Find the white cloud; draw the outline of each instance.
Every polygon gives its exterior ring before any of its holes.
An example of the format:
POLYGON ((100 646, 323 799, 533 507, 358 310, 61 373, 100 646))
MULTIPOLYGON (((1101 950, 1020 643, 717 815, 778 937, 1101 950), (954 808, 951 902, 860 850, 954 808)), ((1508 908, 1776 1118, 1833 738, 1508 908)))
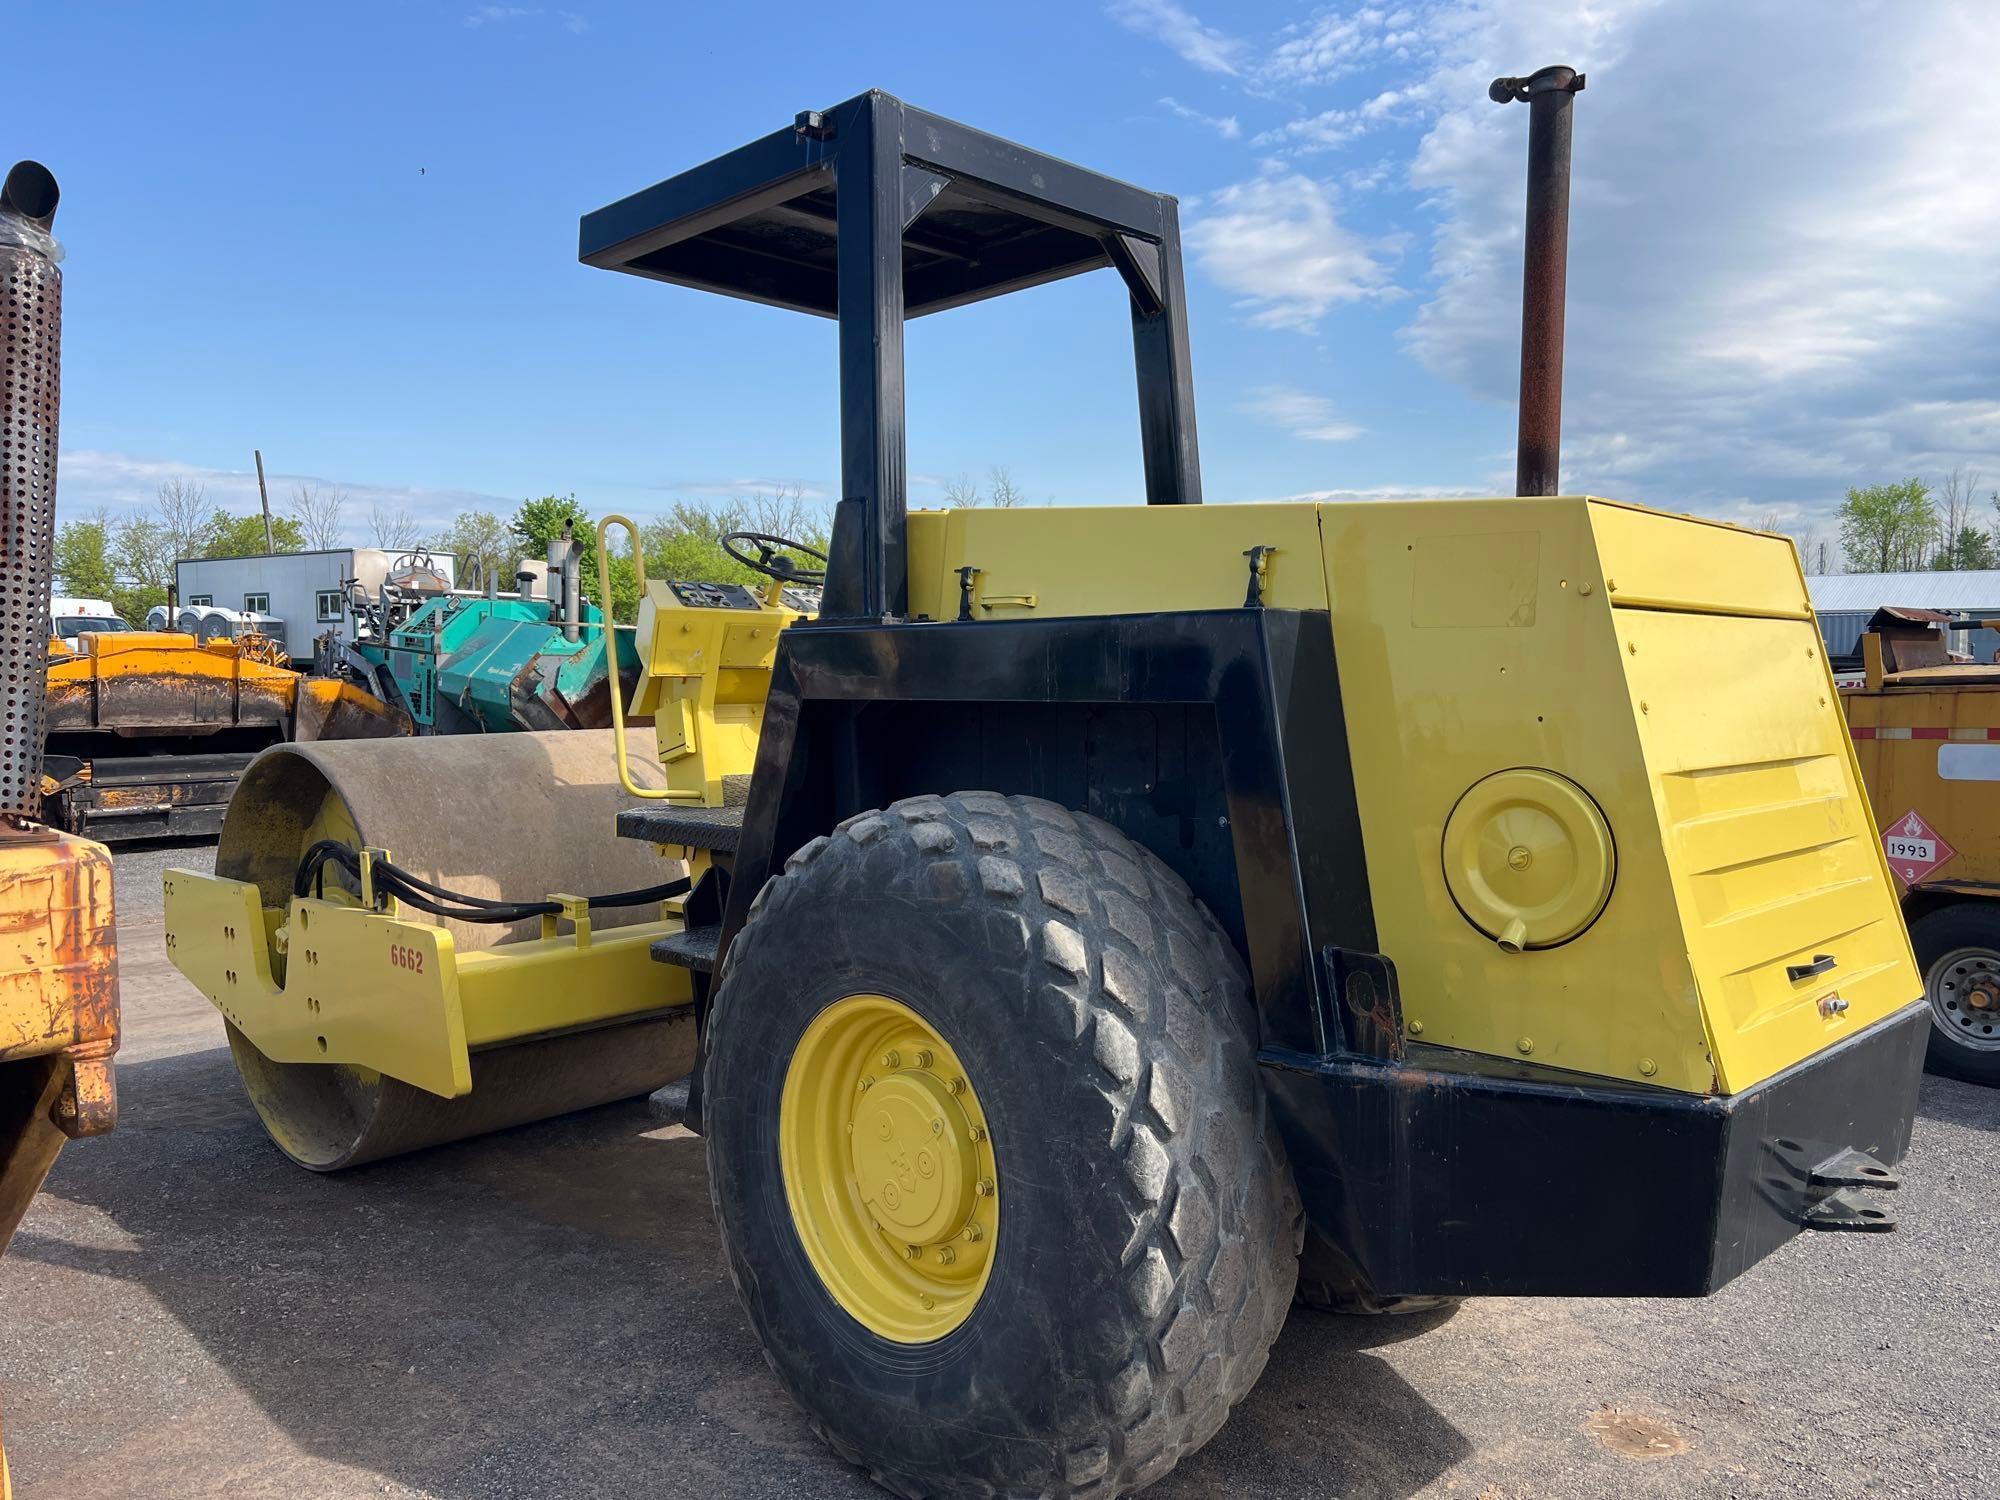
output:
POLYGON ((1170 96, 1159 99, 1160 104, 1179 117, 1215 130, 1224 140, 1235 140, 1241 136, 1240 121, 1234 116, 1221 117, 1210 115, 1186 105, 1170 96))
POLYGON ((797 494, 801 500, 817 502, 832 498, 826 487, 794 477, 763 476, 722 479, 704 478, 672 478, 656 484, 652 488, 701 498, 720 497, 751 499, 777 494, 797 494))
POLYGON ((1290 146, 1305 151, 1327 150, 1341 146, 1363 134, 1368 127, 1355 109, 1332 108, 1313 115, 1298 117, 1277 128, 1260 133, 1252 143, 1260 147, 1279 148, 1290 146))
POLYGON ((479 6, 464 16, 463 23, 468 28, 476 29, 488 25, 497 24, 543 14, 539 8, 493 5, 479 6))
POLYGON ((1113 0, 1108 12, 1118 22, 1134 32, 1161 42, 1195 67, 1211 72, 1234 75, 1251 51, 1247 43, 1207 25, 1173 0, 1113 0))
MULTIPOLYGON (((60 517, 74 518, 104 508, 115 516, 147 511, 161 482, 175 478, 202 486, 211 505, 240 515, 257 513, 260 503, 254 470, 227 470, 100 450, 73 450, 60 453, 57 474, 60 517)), ((510 515, 521 499, 453 488, 387 485, 330 476, 269 471, 266 477, 274 515, 285 515, 294 488, 301 485, 336 488, 348 499, 343 515, 351 541, 361 542, 371 510, 406 511, 428 534, 443 529, 460 510, 480 509, 510 515)))
POLYGON ((1328 398, 1283 386, 1268 385, 1255 389, 1250 399, 1239 406, 1239 410, 1268 424, 1282 429, 1301 439, 1332 442, 1347 441, 1360 435, 1366 430, 1359 425, 1341 420, 1328 398))
POLYGON ((552 12, 540 7, 488 4, 479 6, 463 16, 463 26, 473 29, 510 23, 515 21, 552 15, 563 30, 580 35, 590 30, 588 18, 570 10, 558 9, 552 12))
POLYGON ((1259 176, 1190 205, 1189 253, 1259 327, 1310 330, 1343 301, 1418 293, 1422 306, 1404 333, 1406 349, 1432 372, 1491 400, 1512 403, 1518 374, 1521 208, 1527 110, 1486 100, 1490 79, 1562 60, 1589 72, 1593 86, 1578 99, 1569 289, 1565 481, 1673 506, 1732 513, 1790 505, 1820 525, 1846 486, 1965 465, 2000 471, 2000 188, 1989 163, 2000 134, 2000 99, 1987 76, 2000 49, 2000 7, 1987 0, 1914 0, 1841 6, 1836 24, 1801 27, 1794 8, 1729 0, 1348 0, 1255 43, 1224 35, 1173 4, 1120 4, 1121 19, 1258 98, 1290 101, 1293 119, 1251 139, 1262 155, 1298 159, 1376 136, 1399 145, 1370 166, 1308 177, 1267 159, 1259 176), (1330 178, 1349 196, 1409 186, 1431 226, 1423 275, 1403 289, 1390 280, 1396 237, 1360 233, 1335 207, 1330 178), (1422 129, 1413 154, 1392 130, 1422 129))
POLYGON ((1336 107, 1295 118, 1254 138, 1253 144, 1288 154, 1306 154, 1338 148, 1369 132, 1416 118, 1426 109, 1425 91, 1419 84, 1381 90, 1353 108, 1336 107))
POLYGON ((1314 490, 1283 495, 1250 497, 1245 503, 1272 502, 1307 502, 1327 504, 1367 501, 1389 501, 1443 498, 1487 498, 1497 493, 1491 486, 1433 485, 1403 485, 1361 488, 1314 490))
POLYGON ((1186 230, 1184 240, 1206 275, 1237 297, 1252 326, 1312 331, 1330 308, 1339 303, 1378 296, 1389 290, 1388 271, 1365 242, 1338 222, 1332 187, 1301 174, 1279 171, 1227 187, 1204 198, 1186 230))
POLYGON ((1266 79, 1279 84, 1306 85, 1330 82, 1368 65, 1411 58, 1425 40, 1426 17, 1418 6, 1363 6, 1348 12, 1325 11, 1303 24, 1291 26, 1259 70, 1266 79))
POLYGON ((1571 482, 1682 507, 1799 503, 1821 524, 1845 487, 1908 473, 1935 475, 1959 463, 2000 469, 2000 183, 1990 169, 2000 110, 1989 76, 2000 47, 2000 6, 1942 1, 1842 8, 1838 25, 1799 27, 1795 13, 1733 0, 1570 0, 1457 6, 1437 19, 1442 48, 1424 81, 1434 99, 1448 100, 1418 147, 1411 178, 1439 207, 1427 300, 1406 333, 1408 349, 1429 368, 1499 401, 1516 394, 1525 109, 1485 101, 1489 78, 1558 59, 1587 70, 1592 86, 1577 99, 1570 253, 1565 468, 1571 482))

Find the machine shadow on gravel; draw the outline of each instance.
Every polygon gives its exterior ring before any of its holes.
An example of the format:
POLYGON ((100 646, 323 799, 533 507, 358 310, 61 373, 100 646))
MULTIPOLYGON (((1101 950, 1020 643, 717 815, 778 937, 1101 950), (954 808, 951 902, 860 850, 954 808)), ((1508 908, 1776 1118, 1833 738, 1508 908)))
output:
MULTIPOLYGON (((14 1268, 55 1267, 138 1282, 303 1452, 450 1500, 628 1493, 659 1433, 674 1432, 681 1483, 720 1496, 802 1484, 823 1495, 874 1495, 873 1485, 822 1448, 766 1368, 722 1268, 700 1139, 661 1130, 637 1100, 329 1176, 303 1176, 270 1144, 220 1048, 135 1063, 120 1071, 125 1110, 118 1133, 62 1159, 51 1195, 103 1215, 133 1248, 80 1245, 50 1232, 50 1204, 23 1228, 9 1261, 14 1268)), ((1421 1490, 1470 1453, 1469 1442, 1368 1347, 1426 1331, 1431 1318, 1351 1319, 1295 1310, 1263 1378, 1214 1443, 1149 1492, 1168 1500, 1225 1492, 1405 1496, 1421 1490)), ((94 1415, 116 1444, 142 1443, 201 1493, 201 1426, 137 1401, 109 1409, 94 1415)), ((35 1489, 57 1487, 62 1476, 36 1448, 36 1387, 10 1379, 18 1477, 35 1489)))
POLYGON ((1928 1073, 1924 1076, 1916 1113, 1922 1119, 1959 1125, 1989 1131, 2000 1131, 2000 1090, 1989 1086, 1963 1082, 1928 1073))

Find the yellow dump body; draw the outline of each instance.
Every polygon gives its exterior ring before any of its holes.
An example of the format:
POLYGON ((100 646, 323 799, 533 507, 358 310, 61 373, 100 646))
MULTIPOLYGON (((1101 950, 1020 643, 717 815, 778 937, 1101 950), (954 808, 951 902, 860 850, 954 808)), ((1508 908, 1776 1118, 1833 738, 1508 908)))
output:
POLYGON ((910 516, 911 613, 937 619, 1039 618, 1243 607, 1253 548, 1266 548, 1258 591, 1265 607, 1329 612, 1379 945, 1398 968, 1407 1031, 1429 1043, 1696 1093, 1736 1093, 1896 1012, 1922 993, 1795 554, 1784 539, 1583 496, 1546 499, 923 512, 910 516), (965 598, 959 569, 977 568, 965 598))

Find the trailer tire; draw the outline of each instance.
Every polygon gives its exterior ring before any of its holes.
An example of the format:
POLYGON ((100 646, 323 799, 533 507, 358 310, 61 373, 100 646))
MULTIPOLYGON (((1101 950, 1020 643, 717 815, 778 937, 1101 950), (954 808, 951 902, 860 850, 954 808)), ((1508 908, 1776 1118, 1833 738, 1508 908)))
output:
MULTIPOLYGON (((1212 918, 1165 865, 1106 823, 1041 800, 978 792, 912 798, 852 819, 798 851, 763 889, 725 957, 705 1037, 705 1124, 713 1201, 730 1274, 772 1368, 835 1452, 902 1496, 1113 1497, 1150 1484, 1210 1438, 1261 1373, 1291 1300, 1303 1223, 1297 1193, 1255 1069, 1255 1019, 1243 967, 1212 918), (851 1310, 813 1256, 828 1254, 819 1216, 843 1210, 793 1202, 805 1098, 855 1099, 882 1081, 912 1088, 910 1068, 963 1068, 952 1097, 976 1103, 993 1174, 980 1189, 996 1217, 986 1252, 956 1239, 961 1255, 990 1254, 979 1286, 937 1337, 889 1337, 851 1310), (867 1049, 865 1082, 821 1086, 793 1066, 859 1006, 905 1010, 936 1042, 922 1051, 867 1049)), ((890 1117, 844 1103, 864 1128, 823 1158, 864 1174, 865 1138, 890 1117)), ((846 1283, 850 1301, 873 1319, 877 1291, 846 1283)))
POLYGON ((2000 1087, 2000 1009, 1995 1010, 1991 1020, 1970 1016, 1961 1001, 1969 974, 1991 1000, 2000 1001, 2000 903, 1975 898, 1935 908, 1911 922, 1910 935, 1930 1006, 1932 1023, 1927 1045, 1926 1070, 1976 1084, 2000 1087))

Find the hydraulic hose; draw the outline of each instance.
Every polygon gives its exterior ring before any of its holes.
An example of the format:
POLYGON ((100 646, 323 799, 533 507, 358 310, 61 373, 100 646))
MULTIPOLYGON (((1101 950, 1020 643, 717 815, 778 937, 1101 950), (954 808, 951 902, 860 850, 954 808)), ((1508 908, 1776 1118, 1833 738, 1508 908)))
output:
MULTIPOLYGON (((449 890, 378 857, 372 864, 372 876, 378 895, 393 894, 406 903, 429 914, 467 923, 505 925, 537 917, 560 915, 563 909, 556 901, 507 901, 449 890)), ((320 840, 311 845, 303 855, 294 878, 294 896, 304 897, 318 894, 325 865, 335 863, 358 884, 361 865, 360 852, 335 840, 320 840)), ((692 883, 686 876, 650 887, 592 896, 586 901, 591 910, 653 904, 687 893, 692 883)))

